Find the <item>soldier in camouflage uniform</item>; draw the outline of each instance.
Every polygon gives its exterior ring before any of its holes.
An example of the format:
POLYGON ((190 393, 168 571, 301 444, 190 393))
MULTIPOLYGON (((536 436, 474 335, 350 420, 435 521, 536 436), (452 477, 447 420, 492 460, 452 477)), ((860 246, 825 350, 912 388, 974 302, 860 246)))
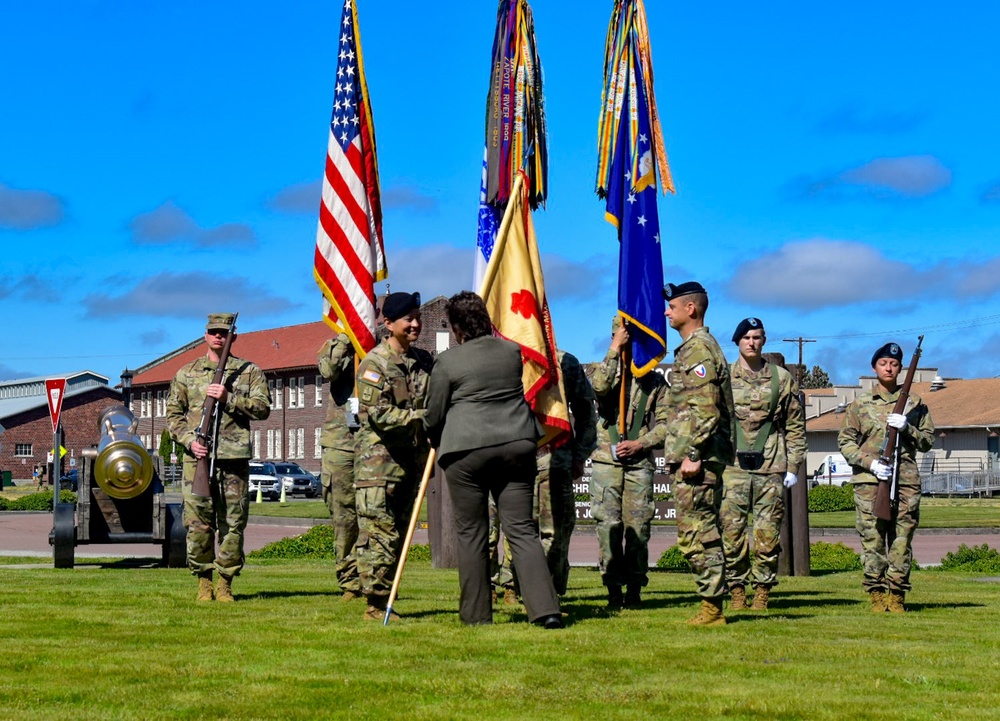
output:
POLYGON ((336 338, 326 341, 317 354, 319 372, 330 385, 327 401, 327 412, 320 439, 322 451, 322 474, 323 497, 328 506, 335 535, 336 572, 343 600, 348 601, 361 597, 361 585, 357 568, 355 547, 358 537, 358 527, 354 481, 354 434, 358 428, 358 400, 354 397, 354 366, 355 350, 347 333, 340 333, 336 338))
POLYGON ((198 601, 233 602, 231 582, 244 565, 244 533, 249 511, 248 487, 249 463, 252 453, 250 438, 250 421, 267 419, 271 408, 271 400, 264 373, 251 362, 229 355, 222 384, 212 383, 233 317, 231 313, 208 315, 205 337, 206 355, 182 367, 172 381, 166 408, 167 426, 173 439, 184 448, 183 473, 184 524, 187 530, 187 555, 189 568, 199 577, 198 601), (208 448, 198 437, 204 405, 208 396, 216 399, 219 419, 213 448, 208 448), (210 479, 211 498, 192 495, 191 489, 198 460, 211 453, 214 457, 214 471, 210 479), (213 590, 213 570, 219 571, 219 586, 213 590), (217 534, 219 539, 218 552, 215 547, 217 534))
POLYGON ((780 527, 784 516, 783 487, 792 487, 797 481, 796 473, 806 451, 804 419, 797 384, 787 370, 764 360, 762 353, 766 338, 763 322, 757 318, 747 318, 739 323, 733 335, 733 342, 738 346, 739 358, 731 367, 732 390, 737 423, 737 465, 726 466, 723 476, 723 493, 720 514, 726 563, 727 584, 732 597, 731 610, 747 609, 745 589, 749 581, 755 589, 752 605, 753 610, 766 610, 771 588, 777 584, 777 567, 780 550, 780 527), (753 516, 753 545, 752 564, 747 525, 751 512, 753 516))
POLYGON ((625 373, 629 386, 624 439, 619 432, 620 399, 623 375, 621 353, 630 340, 628 330, 617 315, 613 324, 612 342, 604 359, 593 375, 593 389, 598 401, 597 447, 593 455, 590 485, 592 515, 597 522, 597 534, 600 548, 599 563, 603 583, 608 588, 608 608, 637 607, 641 604, 641 590, 648 582, 648 545, 651 522, 655 512, 653 494, 653 449, 661 445, 667 434, 666 384, 660 373, 650 372, 637 379, 625 373), (627 587, 626 595, 622 594, 622 585, 627 587))
MULTIPOLYGON (((560 365, 566 398, 573 420, 573 435, 567 442, 553 451, 547 445, 540 450, 537 460, 534 513, 538 522, 540 538, 556 591, 560 595, 566 594, 570 567, 568 553, 576 518, 574 483, 583 476, 585 463, 597 445, 597 424, 594 392, 577 358, 571 354, 558 349, 557 354, 560 365)), ((500 527, 491 498, 490 546, 494 563, 494 583, 504 589, 504 601, 508 604, 516 603, 516 572, 511 566, 509 545, 504 538, 504 556, 502 562, 496 563, 500 527)))
POLYGON ((413 346, 421 331, 420 296, 416 293, 391 293, 384 302, 382 312, 388 336, 365 356, 358 368, 358 384, 361 426, 355 435, 355 486, 359 534, 356 546, 357 566, 363 592, 367 599, 365 620, 383 620, 404 534, 409 523, 418 483, 430 449, 422 427, 428 382, 433 360, 429 353, 413 346))
POLYGON ((857 529, 861 537, 863 572, 862 586, 868 592, 874 612, 904 612, 905 593, 911 589, 912 539, 918 524, 921 483, 915 460, 917 452, 928 452, 934 443, 934 425, 927 407, 917 395, 910 393, 903 413, 893 413, 901 389, 897 381, 902 368, 902 351, 896 343, 887 343, 876 351, 871 362, 878 382, 871 391, 859 395, 847 408, 838 437, 841 452, 852 466, 857 529), (890 480, 892 473, 892 461, 886 465, 879 458, 889 426, 897 429, 899 454, 897 503, 894 522, 877 519, 874 509, 879 481, 890 480))
POLYGON ((729 367, 717 342, 703 323, 709 302, 705 289, 696 281, 679 285, 669 284, 662 290, 668 303, 666 313, 671 327, 679 332, 683 342, 674 350, 674 361, 669 376, 667 435, 664 446, 664 459, 674 493, 678 522, 678 546, 691 566, 702 601, 700 611, 687 623, 708 626, 723 625, 722 602, 725 591, 725 563, 719 517, 723 469, 734 462, 735 417, 729 367))

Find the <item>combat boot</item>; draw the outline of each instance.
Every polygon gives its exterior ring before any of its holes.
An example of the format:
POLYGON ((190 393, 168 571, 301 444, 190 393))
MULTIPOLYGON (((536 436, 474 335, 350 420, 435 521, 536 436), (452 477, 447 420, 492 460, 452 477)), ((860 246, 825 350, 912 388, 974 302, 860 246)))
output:
POLYGON ((887 597, 887 610, 892 613, 904 613, 905 611, 904 603, 905 595, 903 592, 895 591, 890 591, 887 597))
POLYGON ((879 590, 873 590, 869 592, 872 609, 872 612, 877 613, 883 613, 887 611, 887 604, 885 591, 879 590))
POLYGON ((624 608, 635 609, 641 607, 641 586, 634 584, 628 584, 623 603, 624 608))
POLYGON ((698 613, 692 618, 687 621, 688 624, 699 626, 712 626, 725 625, 727 622, 723 615, 722 606, 722 597, 712 599, 702 599, 701 606, 698 613))
POLYGON ((624 598, 621 586, 613 585, 607 587, 608 591, 608 598, 607 609, 621 609, 624 605, 624 598))
POLYGON ((358 591, 352 590, 345 590, 340 598, 344 602, 348 602, 356 600, 362 598, 362 594, 358 591))
POLYGON ((507 588, 504 593, 503 601, 503 605, 510 606, 518 605, 519 604, 517 593, 511 588, 507 588))
POLYGON ((769 587, 765 586, 756 586, 755 591, 754 598, 750 608, 758 611, 763 610, 767 610, 769 598, 769 587))
POLYGON ((220 573, 218 584, 216 591, 216 601, 226 603, 231 603, 235 600, 232 593, 232 576, 226 576, 220 573))
POLYGON ((730 606, 731 610, 745 610, 749 608, 748 603, 747 605, 745 590, 743 586, 735 586, 730 590, 731 596, 731 601, 730 606))
MULTIPOLYGON (((388 599, 386 596, 367 596, 367 607, 363 617, 367 621, 384 621, 387 607, 388 599)), ((400 620, 400 616, 394 611, 390 611, 389 616, 389 620, 400 620)))
POLYGON ((208 571, 198 574, 199 582, 199 588, 196 600, 200 602, 206 602, 215 600, 213 585, 212 572, 208 571))

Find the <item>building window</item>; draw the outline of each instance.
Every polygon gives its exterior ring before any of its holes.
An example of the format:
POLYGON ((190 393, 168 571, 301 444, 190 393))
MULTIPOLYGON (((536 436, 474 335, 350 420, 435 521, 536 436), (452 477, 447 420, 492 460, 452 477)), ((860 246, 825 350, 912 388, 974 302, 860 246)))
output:
POLYGON ((150 395, 148 391, 141 392, 140 401, 140 417, 143 418, 150 417, 150 402, 149 397, 150 395))
POLYGON ((317 426, 314 430, 314 459, 322 459, 322 451, 321 440, 322 428, 317 426))
POLYGON ((298 377, 289 379, 288 392, 288 408, 304 408, 305 389, 304 388, 304 377, 298 377))
POLYGON ((297 404, 299 408, 305 408, 305 381, 304 377, 298 377, 297 394, 297 404))
POLYGON ((274 440, 275 430, 267 430, 267 453, 266 457, 269 459, 274 459, 274 440))
POLYGON ((161 390, 156 392, 156 417, 165 417, 166 413, 166 409, 167 391, 161 390))
POLYGON ((277 378, 274 382, 272 397, 275 409, 283 409, 283 382, 281 378, 277 378))
POLYGON ((284 458, 282 448, 282 435, 280 430, 275 430, 274 435, 274 458, 278 460, 282 460, 284 458))
POLYGON ((323 404, 323 379, 321 375, 315 375, 315 407, 321 407, 323 404))
POLYGON ((296 433, 297 449, 297 459, 304 459, 305 455, 304 434, 304 428, 299 428, 296 433))
POLYGON ((251 443, 251 447, 252 457, 256 459, 261 458, 260 454, 261 434, 260 430, 255 430, 252 434, 251 443))
POLYGON ((33 448, 31 443, 16 443, 15 446, 14 457, 29 457, 33 456, 33 448))
POLYGON ((448 331, 436 331, 436 352, 439 353, 447 350, 450 346, 450 339, 448 331))

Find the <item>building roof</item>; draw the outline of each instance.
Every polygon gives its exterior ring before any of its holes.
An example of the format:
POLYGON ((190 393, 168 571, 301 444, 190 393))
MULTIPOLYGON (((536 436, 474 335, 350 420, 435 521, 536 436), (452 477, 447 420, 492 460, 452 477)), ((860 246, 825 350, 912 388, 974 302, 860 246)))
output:
MULTIPOLYGON (((1000 430, 1000 377, 992 378, 957 380, 948 380, 943 388, 932 392, 930 382, 913 383, 911 392, 920 396, 927 405, 936 428, 989 427, 1000 430)), ((843 417, 840 413, 830 411, 807 421, 807 431, 838 431, 843 417)))
MULTIPOLYGON (((48 409, 48 400, 45 394, 6 399, 0 399, 0 419, 9 418, 37 408, 48 409)), ((119 391, 104 384, 73 388, 68 385, 64 397, 64 404, 66 399, 78 396, 98 390, 105 390, 115 394, 119 391)))
MULTIPOLYGON (((237 338, 232 347, 232 355, 254 362, 263 371, 279 371, 303 368, 317 369, 317 354, 325 341, 333 337, 334 331, 323 321, 308 323, 237 334, 237 338)), ((136 370, 133 379, 133 386, 169 383, 181 367, 206 353, 203 341, 199 338, 176 350, 136 370)), ((424 323, 427 328, 431 319, 443 314, 443 307, 448 298, 440 295, 423 303, 421 309, 425 316, 424 323)), ((433 350, 433 336, 428 333, 423 346, 433 350)))
MULTIPOLYGON (((291 369, 305 367, 317 368, 317 352, 325 341, 333 337, 333 331, 323 320, 309 323, 237 334, 231 351, 234 356, 251 361, 264 371, 291 369)), ((132 385, 144 385, 170 382, 181 367, 205 354, 205 346, 199 338, 181 349, 137 370, 132 385)))

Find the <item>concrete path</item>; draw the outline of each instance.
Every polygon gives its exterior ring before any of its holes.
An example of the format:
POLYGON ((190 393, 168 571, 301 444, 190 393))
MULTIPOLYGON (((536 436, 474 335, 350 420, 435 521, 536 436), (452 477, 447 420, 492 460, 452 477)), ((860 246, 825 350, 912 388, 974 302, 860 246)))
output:
MULTIPOLYGON (((53 554, 47 539, 53 523, 51 514, 44 512, 0 512, 0 555, 38 556, 53 554)), ((995 548, 1000 547, 1000 528, 994 529, 918 529, 914 542, 914 557, 920 565, 938 564, 948 552, 956 550, 963 543, 971 546, 986 543, 995 548)), ((303 533, 317 522, 303 519, 252 518, 245 535, 245 549, 249 552, 286 537, 303 533)), ((79 558, 106 557, 160 557, 160 546, 151 544, 78 545, 75 556, 79 558)), ((571 541, 570 560, 574 566, 596 566, 598 557, 598 546, 594 526, 579 526, 571 541)), ((811 541, 841 542, 859 552, 861 543, 854 529, 812 529, 811 541)), ((676 543, 676 529, 672 526, 654 526, 649 556, 652 565, 665 550, 676 543)), ((426 544, 428 540, 427 529, 418 529, 414 536, 414 543, 426 544)))

